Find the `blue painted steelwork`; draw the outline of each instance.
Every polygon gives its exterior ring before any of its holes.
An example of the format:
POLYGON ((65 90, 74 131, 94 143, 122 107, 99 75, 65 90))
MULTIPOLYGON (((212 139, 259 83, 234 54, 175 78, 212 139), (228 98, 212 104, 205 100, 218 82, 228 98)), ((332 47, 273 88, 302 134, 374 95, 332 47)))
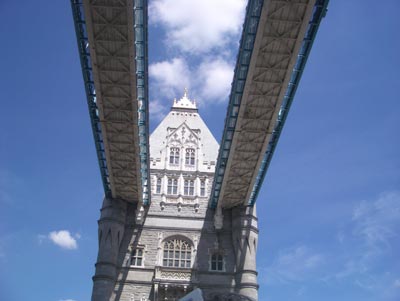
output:
POLYGON ((253 49, 258 26, 264 0, 250 0, 246 9, 246 13, 237 61, 235 68, 234 77, 231 88, 230 98, 226 117, 223 135, 221 142, 212 189, 209 205, 212 208, 216 208, 221 189, 226 166, 229 155, 234 132, 243 92, 246 80, 251 57, 253 49))
POLYGON ((292 72, 291 76, 277 119, 275 127, 272 134, 265 154, 264 155, 259 171, 248 202, 250 206, 254 205, 273 155, 286 119, 294 97, 310 52, 317 32, 321 21, 327 11, 329 0, 317 0, 314 6, 312 16, 310 21, 298 55, 297 60, 292 72))
POLYGON ((147 0, 135 0, 134 5, 135 54, 136 68, 136 89, 138 105, 138 118, 140 162, 142 193, 143 205, 150 205, 150 200, 149 187, 150 183, 149 174, 149 134, 148 86, 148 47, 147 10, 147 0))
POLYGON ((111 190, 104 146, 103 141, 101 126, 98 113, 98 109, 96 99, 96 94, 92 69, 92 64, 89 49, 89 45, 86 24, 84 15, 83 0, 71 0, 71 4, 73 15, 80 59, 85 89, 91 122, 92 130, 95 142, 97 156, 101 173, 101 176, 106 197, 111 197, 111 190))
MULTIPOLYGON (((135 0, 134 9, 134 32, 136 76, 136 91, 138 110, 139 149, 142 191, 142 199, 144 205, 149 205, 150 201, 150 194, 148 193, 149 177, 149 150, 148 95, 148 78, 147 15, 147 0, 135 0)), ((111 187, 109 179, 106 158, 96 100, 96 95, 89 48, 89 44, 85 19, 84 14, 83 0, 71 0, 71 2, 81 64, 92 127, 96 148, 105 193, 109 198, 111 195, 111 187)))

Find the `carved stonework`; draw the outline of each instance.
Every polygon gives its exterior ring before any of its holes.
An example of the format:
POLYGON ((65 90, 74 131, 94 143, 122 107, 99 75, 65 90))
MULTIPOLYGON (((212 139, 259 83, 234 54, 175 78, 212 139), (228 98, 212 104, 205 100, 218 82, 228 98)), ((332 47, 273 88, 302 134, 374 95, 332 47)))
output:
POLYGON ((166 199, 166 203, 169 204, 174 204, 181 203, 183 205, 192 205, 199 202, 198 201, 197 198, 184 198, 186 197, 178 198, 173 198, 167 197, 166 199))
POLYGON ((193 147, 197 148, 199 141, 198 133, 200 133, 200 129, 190 129, 184 122, 182 125, 177 128, 168 128, 168 132, 167 143, 170 147, 174 146, 175 147, 183 146, 188 147, 193 147))
POLYGON ((166 206, 170 206, 169 207, 173 206, 177 208, 177 212, 181 211, 183 207, 190 208, 192 208, 194 212, 198 212, 200 207, 199 200, 197 196, 195 197, 188 198, 180 196, 178 197, 163 197, 163 199, 160 203, 160 206, 161 210, 164 210, 166 206))
POLYGON ((181 280, 190 281, 191 279, 191 273, 189 272, 168 271, 167 271, 161 271, 160 279, 167 280, 181 280))
POLYGON ((191 282, 196 281, 195 279, 195 275, 193 274, 191 269, 174 268, 158 266, 156 268, 154 280, 157 282, 172 282, 187 284, 191 282))

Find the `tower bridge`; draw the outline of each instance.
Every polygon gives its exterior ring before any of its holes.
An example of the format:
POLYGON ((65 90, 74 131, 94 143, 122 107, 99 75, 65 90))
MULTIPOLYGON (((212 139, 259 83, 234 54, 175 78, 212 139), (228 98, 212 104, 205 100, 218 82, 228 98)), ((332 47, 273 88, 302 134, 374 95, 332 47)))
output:
POLYGON ((71 1, 86 94, 103 184, 106 196, 131 202, 147 205, 150 201, 148 190, 149 171, 148 166, 148 98, 147 45, 147 6, 146 1, 124 1, 87 1, 71 1))
POLYGON ((196 105, 185 91, 182 98, 174 101, 170 112, 150 137, 148 123, 147 0, 71 0, 84 83, 98 159, 105 193, 99 226, 99 249, 94 280, 92 300, 177 300, 191 290, 198 287, 202 289, 206 300, 258 300, 256 254, 258 234, 257 219, 254 205, 286 119, 321 20, 327 9, 328 0, 249 0, 247 7, 221 143, 218 151, 218 144, 200 116, 196 105))

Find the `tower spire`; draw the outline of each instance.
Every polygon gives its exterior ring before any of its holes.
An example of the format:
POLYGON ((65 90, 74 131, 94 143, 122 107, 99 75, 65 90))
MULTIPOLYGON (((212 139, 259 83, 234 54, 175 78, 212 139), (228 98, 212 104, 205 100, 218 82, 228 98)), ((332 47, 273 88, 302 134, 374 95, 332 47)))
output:
POLYGON ((178 100, 174 99, 173 103, 172 108, 186 109, 197 110, 196 100, 190 100, 188 97, 188 89, 186 88, 184 88, 184 92, 182 98, 181 98, 178 100))

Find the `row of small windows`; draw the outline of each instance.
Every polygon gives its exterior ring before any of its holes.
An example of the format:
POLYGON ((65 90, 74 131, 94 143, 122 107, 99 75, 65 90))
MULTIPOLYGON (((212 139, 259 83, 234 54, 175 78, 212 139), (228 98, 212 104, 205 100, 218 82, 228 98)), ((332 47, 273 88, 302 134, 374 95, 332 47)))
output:
MULTIPOLYGON (((184 179, 184 189, 183 194, 189 196, 193 196, 195 193, 195 180, 188 179, 184 179)), ((167 194, 173 195, 177 195, 178 193, 178 179, 176 178, 168 178, 167 187, 167 194)), ((200 196, 205 196, 206 194, 206 183, 205 179, 201 179, 200 182, 200 196)), ((156 193, 161 193, 162 187, 162 178, 158 176, 156 183, 156 193)))
MULTIPOLYGON (((196 165, 195 164, 195 158, 196 152, 194 148, 186 148, 185 153, 185 165, 192 166, 196 165)), ((170 150, 169 163, 175 165, 179 165, 180 155, 180 148, 176 147, 171 147, 170 150)))
MULTIPOLYGON (((192 247, 190 243, 184 240, 176 239, 166 241, 163 245, 163 258, 162 263, 164 267, 183 268, 191 268, 192 258, 192 247)), ((219 252, 217 251, 210 254, 210 264, 209 269, 212 271, 224 271, 224 256, 219 252)), ((135 248, 131 254, 131 260, 130 264, 133 266, 143 266, 144 262, 144 248, 135 248)))

